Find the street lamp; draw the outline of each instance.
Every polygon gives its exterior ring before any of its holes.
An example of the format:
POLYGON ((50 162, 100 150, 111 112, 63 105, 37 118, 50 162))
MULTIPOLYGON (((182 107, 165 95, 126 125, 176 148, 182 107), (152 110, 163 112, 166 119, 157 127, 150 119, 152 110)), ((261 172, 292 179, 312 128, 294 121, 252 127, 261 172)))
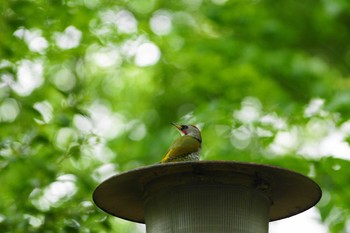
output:
POLYGON ((196 162, 182 162, 153 165, 136 169, 113 176, 100 184, 93 193, 93 199, 97 206, 109 214, 132 221, 146 224, 146 233, 226 233, 230 232, 239 233, 268 233, 268 222, 292 216, 304 211, 315 205, 321 197, 321 188, 313 181, 304 175, 285 169, 273 166, 260 164, 223 161, 198 161, 196 162))

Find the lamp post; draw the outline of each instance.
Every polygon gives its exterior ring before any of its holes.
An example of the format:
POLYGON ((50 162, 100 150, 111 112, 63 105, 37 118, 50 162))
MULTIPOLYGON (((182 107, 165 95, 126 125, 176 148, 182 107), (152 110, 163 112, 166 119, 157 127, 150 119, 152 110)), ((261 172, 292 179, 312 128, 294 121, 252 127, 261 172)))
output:
POLYGON ((316 204, 321 197, 321 188, 309 178, 293 171, 273 166, 259 164, 222 161, 201 161, 199 162, 183 162, 153 165, 136 169, 113 176, 100 184, 93 193, 93 199, 97 206, 109 214, 135 222, 145 223, 147 233, 211 233, 215 232, 226 233, 230 232, 239 233, 268 233, 268 222, 292 216, 308 209, 316 204))

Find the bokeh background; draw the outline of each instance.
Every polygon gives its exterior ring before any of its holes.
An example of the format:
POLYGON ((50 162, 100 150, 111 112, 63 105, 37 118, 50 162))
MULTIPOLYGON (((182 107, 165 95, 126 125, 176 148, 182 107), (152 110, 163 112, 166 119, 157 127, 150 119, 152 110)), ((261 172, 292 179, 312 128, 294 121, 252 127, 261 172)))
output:
MULTIPOLYGON (((350 156, 350 76, 350 2, 346 0, 286 0, 282 1, 262 0, 149 0, 145 1, 51 0, 3 0, 0 4, 0 232, 144 232, 144 226, 111 217, 97 208, 92 201, 92 192, 97 185, 109 176, 138 167, 157 163, 178 135, 168 122, 197 124, 203 131, 203 159, 254 162, 281 166, 309 176, 319 183, 323 191, 322 201, 312 211, 312 221, 316 223, 307 232, 315 232, 316 227, 324 232, 343 233, 350 231, 350 156)), ((271 232, 278 232, 275 227, 289 220, 282 220, 271 226, 271 232)), ((280 229, 296 231, 298 223, 280 229)))

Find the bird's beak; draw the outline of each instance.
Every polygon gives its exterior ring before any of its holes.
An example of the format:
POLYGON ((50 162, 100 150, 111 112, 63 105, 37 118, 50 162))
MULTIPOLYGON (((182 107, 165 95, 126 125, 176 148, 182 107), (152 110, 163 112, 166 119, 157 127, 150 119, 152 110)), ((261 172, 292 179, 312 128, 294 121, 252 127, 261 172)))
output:
POLYGON ((181 130, 182 126, 174 123, 169 123, 171 124, 175 127, 181 132, 183 132, 181 130))

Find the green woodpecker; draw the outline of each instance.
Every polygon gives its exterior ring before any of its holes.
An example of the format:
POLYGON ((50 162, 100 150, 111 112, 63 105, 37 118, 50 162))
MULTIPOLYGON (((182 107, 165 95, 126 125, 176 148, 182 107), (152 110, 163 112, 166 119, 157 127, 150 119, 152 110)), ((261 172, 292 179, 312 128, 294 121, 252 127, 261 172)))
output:
POLYGON ((201 142, 202 142, 200 130, 196 126, 192 125, 179 125, 172 123, 170 123, 178 129, 181 134, 181 136, 175 140, 161 161, 161 163, 175 162, 186 161, 194 161, 199 160, 200 156, 201 148, 201 142))

